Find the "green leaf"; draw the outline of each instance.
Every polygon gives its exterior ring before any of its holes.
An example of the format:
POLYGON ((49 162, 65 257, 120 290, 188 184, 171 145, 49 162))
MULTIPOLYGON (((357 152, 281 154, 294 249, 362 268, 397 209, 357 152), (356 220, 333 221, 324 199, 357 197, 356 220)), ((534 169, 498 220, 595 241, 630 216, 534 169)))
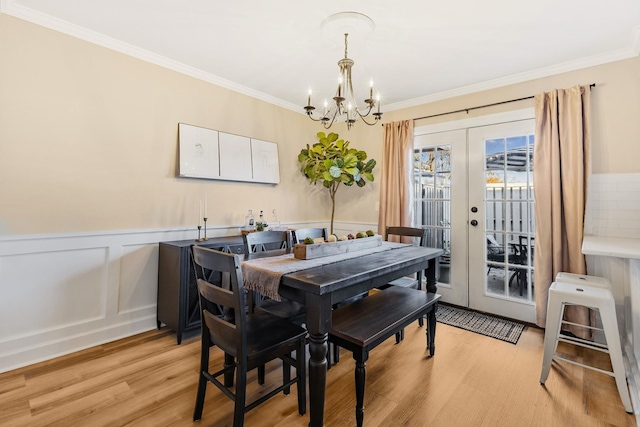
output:
POLYGON ((349 174, 355 177, 357 175, 359 175, 360 171, 357 167, 353 167, 351 168, 344 168, 344 171, 349 174))
POLYGON ((366 185, 366 181, 362 179, 361 179, 357 181, 356 182, 357 186, 360 187, 364 187, 366 185))
POLYGON ((327 169, 331 168, 334 164, 334 161, 331 159, 326 159, 323 163, 324 167, 327 169))
POLYGON ((344 158, 344 168, 351 168, 356 167, 357 163, 357 158, 352 154, 347 154, 344 158))
POLYGON ((341 175, 341 170, 339 167, 335 166, 331 166, 329 172, 331 177, 332 176, 334 178, 339 178, 341 175))
POLYGON ((344 166, 344 160, 342 158, 338 158, 334 160, 336 164, 339 168, 343 168, 344 166))
POLYGON ((327 137, 327 139, 331 142, 336 142, 334 141, 338 140, 338 134, 331 132, 327 137))
POLYGON ((324 182, 323 180, 323 186, 326 188, 330 188, 332 186, 332 182, 330 181, 325 180, 324 182))
POLYGON ((346 185, 350 185, 349 183, 353 184, 353 179, 350 175, 346 174, 342 173, 344 174, 341 174, 341 182, 345 184, 346 185))
POLYGON ((322 154, 323 152, 324 151, 322 146, 320 145, 314 145, 313 150, 313 152, 318 154, 322 154))
POLYGON ((367 172, 363 172, 363 174, 362 175, 367 179, 372 182, 374 181, 374 175, 371 173, 367 172))
POLYGON ((356 156, 358 159, 359 160, 365 160, 367 157, 367 153, 363 151, 357 151, 356 156))
POLYGON ((333 177, 334 178, 330 172, 328 171, 324 171, 323 174, 323 179, 326 181, 333 181, 333 177))
POLYGON ((298 162, 304 162, 308 157, 307 153, 303 152, 306 150, 303 150, 298 156, 298 162))
POLYGON ((372 172, 373 168, 376 166, 376 162, 374 159, 370 159, 366 164, 363 169, 366 172, 372 172))

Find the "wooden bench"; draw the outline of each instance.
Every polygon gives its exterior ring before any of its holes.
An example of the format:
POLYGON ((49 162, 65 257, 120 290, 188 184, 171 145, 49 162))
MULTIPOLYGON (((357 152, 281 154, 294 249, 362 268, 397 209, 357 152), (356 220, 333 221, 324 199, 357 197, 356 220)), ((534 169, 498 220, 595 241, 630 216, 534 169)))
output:
POLYGON ((370 351, 384 341, 399 332, 404 328, 418 319, 427 316, 427 346, 430 356, 434 356, 435 350, 434 342, 436 326, 435 312, 440 295, 409 288, 393 286, 352 303, 339 308, 332 312, 332 326, 329 333, 329 341, 351 351, 356 364, 355 372, 356 404, 356 419, 358 427, 362 427, 364 414, 365 366, 370 351))

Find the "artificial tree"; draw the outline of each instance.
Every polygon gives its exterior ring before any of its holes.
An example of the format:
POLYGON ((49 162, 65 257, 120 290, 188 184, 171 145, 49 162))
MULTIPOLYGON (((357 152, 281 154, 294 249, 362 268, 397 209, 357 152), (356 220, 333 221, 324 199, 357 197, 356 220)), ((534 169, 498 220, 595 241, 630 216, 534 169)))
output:
POLYGON ((301 171, 309 180, 310 184, 316 184, 320 180, 324 187, 328 189, 331 199, 332 205, 330 231, 333 235, 335 207, 335 195, 341 183, 351 187, 354 183, 359 187, 364 187, 367 180, 373 182, 374 177, 372 172, 376 164, 375 160, 371 159, 367 161, 367 152, 348 147, 350 142, 339 138, 338 134, 332 132, 327 135, 323 131, 317 134, 319 142, 302 149, 297 159, 301 164, 301 171))

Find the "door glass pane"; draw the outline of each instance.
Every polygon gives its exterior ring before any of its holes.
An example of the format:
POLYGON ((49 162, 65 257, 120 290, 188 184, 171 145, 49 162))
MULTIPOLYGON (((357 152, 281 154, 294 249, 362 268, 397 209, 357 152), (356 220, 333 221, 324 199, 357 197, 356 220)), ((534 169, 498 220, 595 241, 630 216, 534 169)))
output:
POLYGON ((485 227, 487 232, 496 231, 502 231, 505 229, 504 218, 504 202, 500 201, 487 201, 485 204, 485 209, 486 225, 485 227))
POLYGON ((507 231, 516 232, 521 232, 526 233, 528 229, 529 225, 528 220, 528 204, 525 196, 525 201, 513 201, 507 202, 507 210, 509 218, 507 225, 507 231))

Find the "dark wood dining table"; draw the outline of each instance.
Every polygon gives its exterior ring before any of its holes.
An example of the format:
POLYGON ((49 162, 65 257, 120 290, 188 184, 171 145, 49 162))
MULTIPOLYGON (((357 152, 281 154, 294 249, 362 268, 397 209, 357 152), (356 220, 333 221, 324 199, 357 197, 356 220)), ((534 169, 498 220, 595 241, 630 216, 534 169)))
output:
MULTIPOLYGON (((443 254, 443 249, 419 247, 408 245, 405 247, 369 254, 364 251, 362 256, 322 266, 310 268, 282 275, 279 287, 279 294, 283 297, 306 304, 306 324, 309 334, 309 345, 310 357, 308 370, 309 374, 309 427, 321 427, 324 423, 324 412, 327 365, 328 333, 331 326, 333 304, 362 293, 396 279, 425 269, 427 292, 436 292, 436 262, 438 257, 443 254)), ((245 255, 245 260, 258 258, 265 255, 257 254, 245 255)))

